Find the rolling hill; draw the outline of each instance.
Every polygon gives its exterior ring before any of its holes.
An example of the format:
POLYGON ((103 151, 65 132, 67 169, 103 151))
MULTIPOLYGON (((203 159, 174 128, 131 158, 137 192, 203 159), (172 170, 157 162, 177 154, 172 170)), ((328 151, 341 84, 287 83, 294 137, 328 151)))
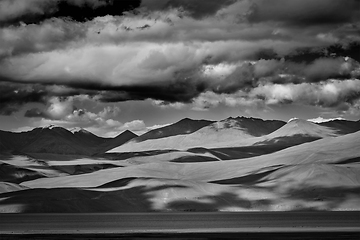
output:
POLYGON ((138 136, 130 131, 125 131, 113 138, 105 138, 99 137, 84 129, 78 128, 67 130, 61 127, 51 126, 40 128, 36 128, 28 132, 16 133, 0 131, 0 152, 5 153, 51 154, 66 155, 100 156, 106 152, 111 153, 121 152, 126 153, 134 152, 181 150, 204 148, 216 151, 217 157, 224 153, 224 159, 233 159, 239 157, 255 156, 257 151, 261 154, 274 152, 284 148, 316 140, 322 138, 333 137, 355 132, 360 129, 360 122, 337 120, 321 123, 315 123, 299 119, 294 119, 286 123, 282 121, 240 117, 233 118, 231 117, 220 121, 194 120, 186 118, 168 126, 152 130, 142 135, 138 136), (241 151, 250 151, 248 155, 241 151))
POLYGON ((60 127, 52 126, 42 128, 36 128, 27 132, 16 133, 4 131, 0 131, 0 152, 35 153, 45 153, 67 155, 84 155, 89 156, 94 154, 106 152, 107 150, 120 145, 138 136, 130 131, 125 131, 114 138, 101 138, 83 129, 76 130, 72 132, 60 127))
POLYGON ((252 118, 247 118, 241 117, 235 118, 230 118, 212 123, 192 133, 184 135, 179 135, 157 139, 151 139, 141 142, 131 141, 123 145, 109 151, 107 152, 135 152, 165 149, 185 149, 197 147, 217 146, 219 144, 226 142, 242 142, 249 139, 267 134, 272 132, 284 125, 285 123, 281 121, 271 120, 264 120, 252 118))
POLYGON ((156 139, 179 135, 190 134, 212 123, 213 123, 213 121, 203 120, 194 120, 187 118, 185 118, 173 124, 163 127, 152 130, 132 140, 134 142, 142 142, 151 139, 156 139))
POLYGON ((176 163, 165 161, 164 156, 159 156, 159 160, 151 161, 141 164, 135 163, 126 167, 100 170, 92 173, 70 176, 62 176, 55 178, 41 178, 24 182, 20 185, 29 189, 25 190, 3 194, 7 199, 0 204, 1 208, 18 202, 23 207, 23 212, 71 212, 112 211, 116 212, 137 211, 236 211, 259 210, 265 211, 290 210, 335 210, 358 209, 360 178, 360 168, 358 162, 343 163, 350 159, 359 159, 360 131, 350 134, 317 140, 310 143, 306 143, 269 154, 245 159, 229 161, 217 161, 186 163, 176 163), (52 204, 53 198, 48 196, 44 198, 45 191, 44 187, 59 200, 52 204), (67 203, 65 196, 71 196, 71 208, 67 203), (48 210, 41 210, 36 200, 48 210), (108 208, 104 208, 101 204, 106 203, 108 208), (28 197, 32 201, 25 201, 28 197), (139 208, 134 207, 139 203, 139 208))
MULTIPOLYGON (((344 210, 359 210, 360 191, 360 131, 355 131, 357 122, 347 122, 319 124, 297 119, 287 122, 271 122, 248 118, 229 118, 205 126, 192 133, 136 142, 127 140, 134 137, 134 133, 126 132, 113 139, 114 145, 126 143, 122 146, 141 146, 140 151, 148 145, 159 150, 135 152, 104 154, 88 157, 80 156, 73 158, 48 159, 25 156, 13 156, 7 151, 0 156, 0 171, 2 172, 0 182, 0 212, 20 212, 24 213, 65 212, 79 213, 90 212, 186 211, 233 211, 344 210), (164 146, 183 146, 185 150, 166 150, 164 146), (200 148, 193 147, 197 144, 207 146, 200 148)), ((51 127, 51 129, 34 129, 32 134, 36 133, 38 138, 25 147, 40 146, 48 146, 45 140, 52 144, 54 136, 60 141, 59 146, 77 150, 81 146, 95 144, 101 141, 88 132, 77 129, 71 132, 61 128, 51 127), (85 136, 90 136, 82 145, 78 143, 85 136)), ((25 134, 17 134, 20 143, 26 142, 25 134)), ((105 149, 101 143, 93 150, 105 149)), ((15 137, 9 133, 5 133, 14 141, 15 137)))
POLYGON ((326 122, 320 123, 318 124, 321 126, 329 127, 335 129, 336 129, 338 134, 347 134, 352 133, 358 131, 360 131, 360 121, 356 121, 340 120, 334 120, 326 122))
POLYGON ((270 134, 266 136, 271 139, 281 137, 291 136, 298 135, 308 136, 321 138, 328 137, 332 137, 340 135, 341 134, 337 134, 337 129, 317 124, 301 119, 294 119, 290 121, 287 124, 275 131, 270 134))

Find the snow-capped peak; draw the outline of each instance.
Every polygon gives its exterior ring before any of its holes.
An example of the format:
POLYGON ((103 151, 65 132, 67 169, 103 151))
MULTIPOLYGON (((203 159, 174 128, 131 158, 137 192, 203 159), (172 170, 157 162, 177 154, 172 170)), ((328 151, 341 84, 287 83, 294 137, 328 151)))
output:
POLYGON ((56 127, 57 126, 50 124, 52 125, 49 125, 45 127, 42 128, 44 129, 50 129, 50 130, 56 127))
POLYGON ((300 119, 295 117, 290 119, 289 118, 288 123, 290 123, 292 121, 298 120, 300 119))
POLYGON ((341 117, 327 119, 320 117, 318 117, 313 119, 308 119, 308 121, 316 123, 331 122, 329 121, 340 120, 347 120, 341 117))
POLYGON ((90 133, 90 132, 82 128, 78 127, 75 127, 68 130, 73 133, 73 134, 79 132, 86 133, 90 133))

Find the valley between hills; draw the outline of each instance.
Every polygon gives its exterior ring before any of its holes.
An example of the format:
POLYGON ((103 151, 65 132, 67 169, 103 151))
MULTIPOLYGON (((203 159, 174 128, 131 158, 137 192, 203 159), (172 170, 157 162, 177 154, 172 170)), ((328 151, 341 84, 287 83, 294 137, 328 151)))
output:
POLYGON ((139 136, 129 131, 123 132, 113 138, 105 138, 99 137, 84 129, 68 129, 52 126, 19 133, 0 131, 0 213, 64 213, 157 212, 280 211, 345 211, 360 210, 360 121, 334 120, 320 123, 316 123, 300 119, 293 119, 288 122, 240 117, 231 117, 220 121, 194 120, 186 118, 167 126, 152 130, 139 136))

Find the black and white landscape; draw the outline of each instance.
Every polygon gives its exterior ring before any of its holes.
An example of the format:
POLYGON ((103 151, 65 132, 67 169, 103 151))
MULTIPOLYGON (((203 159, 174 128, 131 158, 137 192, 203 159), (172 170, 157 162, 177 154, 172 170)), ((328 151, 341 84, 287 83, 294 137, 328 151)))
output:
POLYGON ((341 120, 316 123, 300 119, 293 119, 288 122, 240 117, 230 118, 219 121, 193 120, 186 118, 168 126, 152 130, 139 137, 127 130, 114 138, 101 138, 83 129, 68 130, 54 126, 33 129, 32 131, 17 133, 0 131, 1 158, 0 209, 2 213, 74 213, 107 212, 200 211, 281 211, 304 210, 359 210, 360 193, 360 130, 360 122, 341 120))
POLYGON ((353 211, 353 224, 360 206, 360 0, 0 0, 0 213, 70 213, 97 213, 170 212, 175 216, 179 212, 303 211, 334 211, 353 211))

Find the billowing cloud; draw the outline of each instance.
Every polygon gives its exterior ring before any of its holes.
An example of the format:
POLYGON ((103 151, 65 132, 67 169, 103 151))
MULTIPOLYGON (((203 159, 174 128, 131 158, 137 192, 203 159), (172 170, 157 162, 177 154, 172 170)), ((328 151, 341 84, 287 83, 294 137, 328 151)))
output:
POLYGON ((45 90, 44 86, 38 84, 32 85, 20 84, 16 84, 5 82, 0 82, 0 115, 10 115, 15 112, 16 112, 25 104, 31 102, 35 102, 42 103, 46 102, 46 98, 48 94, 45 90))
POLYGON ((67 20, 54 18, 54 19, 48 20, 38 25, 34 24, 26 25, 15 27, 0 28, 0 60, 2 58, 30 53, 45 52, 68 47, 71 43, 84 37, 86 33, 84 28, 80 24, 67 20))
MULTIPOLYGON (((54 103, 53 101, 57 99, 68 99, 68 97, 93 96, 97 93, 92 90, 76 89, 60 85, 45 85, 34 83, 16 83, 4 81, 5 82, 0 81, 0 115, 10 115, 15 112, 19 111, 23 106, 29 103, 39 103, 44 105, 54 103)), ((34 110, 28 113, 31 116, 36 115, 37 111, 34 110)))
POLYGON ((152 103, 152 104, 161 108, 165 108, 164 109, 168 108, 181 109, 185 107, 186 105, 186 104, 179 102, 173 102, 175 103, 168 102, 161 100, 154 100, 152 103))
POLYGON ((145 121, 139 120, 133 120, 133 121, 125 123, 122 127, 123 129, 127 129, 137 132, 146 130, 146 126, 144 122, 145 121))
POLYGON ((54 5, 55 1, 32 0, 22 1, 24 0, 22 0, 1 0, 0 3, 0 21, 7 21, 18 18, 27 14, 41 15, 45 14, 45 8, 51 8, 48 10, 52 11, 52 9, 51 9, 54 5))
POLYGON ((78 102, 87 99, 89 100, 87 96, 79 96, 75 97, 69 97, 65 98, 57 97, 50 98, 47 105, 44 109, 36 108, 29 109, 25 113, 25 117, 31 118, 32 127, 43 127, 49 125, 55 125, 64 127, 70 129, 74 127, 80 127, 85 128, 94 133, 100 136, 109 137, 113 137, 125 130, 130 130, 136 132, 143 132, 147 130, 145 123, 141 120, 136 120, 124 123, 120 122, 117 117, 120 113, 120 108, 116 106, 106 106, 101 110, 96 112, 90 111, 84 108, 80 108, 75 104, 78 102))
POLYGON ((193 109, 206 109, 223 104, 234 107, 239 106, 300 103, 328 108, 345 109, 355 105, 359 97, 357 81, 360 77, 360 44, 356 41, 360 28, 357 12, 358 1, 350 0, 346 2, 324 0, 316 1, 272 1, 254 0, 232 1, 193 1, 187 0, 123 1, 79 0, 45 1, 38 0, 16 1, 1 0, 1 4, 9 6, 9 12, 0 17, 0 75, 1 97, 0 114, 9 115, 17 111, 24 105, 31 102, 44 104, 45 108, 31 109, 26 112, 27 117, 45 118, 49 121, 58 121, 79 119, 95 123, 97 118, 110 120, 103 126, 124 124, 109 121, 120 112, 114 108, 92 113, 76 106, 72 100, 84 95, 95 101, 110 104, 126 101, 151 99, 154 105, 164 108, 183 108, 190 105, 193 109), (80 14, 72 15, 68 9, 83 9, 80 14), (124 12, 136 8, 136 12, 124 12), (122 7, 116 7, 122 1, 122 7))
POLYGON ((358 99, 360 95, 360 80, 330 80, 325 82, 315 83, 289 84, 271 84, 260 86, 253 89, 249 95, 255 98, 263 99, 268 104, 289 104, 294 102, 309 105, 334 108, 341 110, 346 110, 353 104, 354 100, 358 99))
POLYGON ((289 104, 300 104, 321 107, 325 109, 330 109, 336 112, 342 112, 351 111, 358 108, 360 93, 360 80, 354 79, 356 80, 330 80, 325 82, 293 84, 294 83, 284 84, 269 83, 252 88, 250 91, 246 92, 239 90, 233 93, 215 93, 210 91, 202 93, 196 98, 194 98, 192 105, 194 110, 206 110, 223 105, 232 107, 249 108, 258 108, 265 109, 274 105, 289 104))
POLYGON ((230 94, 224 93, 219 94, 209 91, 200 94, 197 98, 194 99, 192 104, 193 106, 193 110, 200 111, 204 111, 223 105, 233 107, 256 108, 266 108, 264 101, 260 99, 254 97, 250 99, 245 92, 239 91, 230 94))
POLYGON ((113 106, 107 106, 102 110, 104 111, 99 112, 99 116, 103 118, 116 117, 121 111, 119 107, 113 106))
POLYGON ((40 117, 48 119, 57 120, 61 120, 77 111, 76 107, 74 105, 74 98, 72 97, 65 98, 57 97, 51 97, 48 101, 48 102, 47 106, 45 110, 41 110, 38 108, 34 108, 30 109, 25 112, 25 117, 40 117))
POLYGON ((142 0, 140 7, 142 7, 152 11, 157 10, 162 10, 162 11, 174 8, 179 8, 187 12, 191 16, 195 18, 200 18, 215 14, 217 12, 224 7, 233 4, 237 0, 195 0, 197 1, 189 0, 142 0))

